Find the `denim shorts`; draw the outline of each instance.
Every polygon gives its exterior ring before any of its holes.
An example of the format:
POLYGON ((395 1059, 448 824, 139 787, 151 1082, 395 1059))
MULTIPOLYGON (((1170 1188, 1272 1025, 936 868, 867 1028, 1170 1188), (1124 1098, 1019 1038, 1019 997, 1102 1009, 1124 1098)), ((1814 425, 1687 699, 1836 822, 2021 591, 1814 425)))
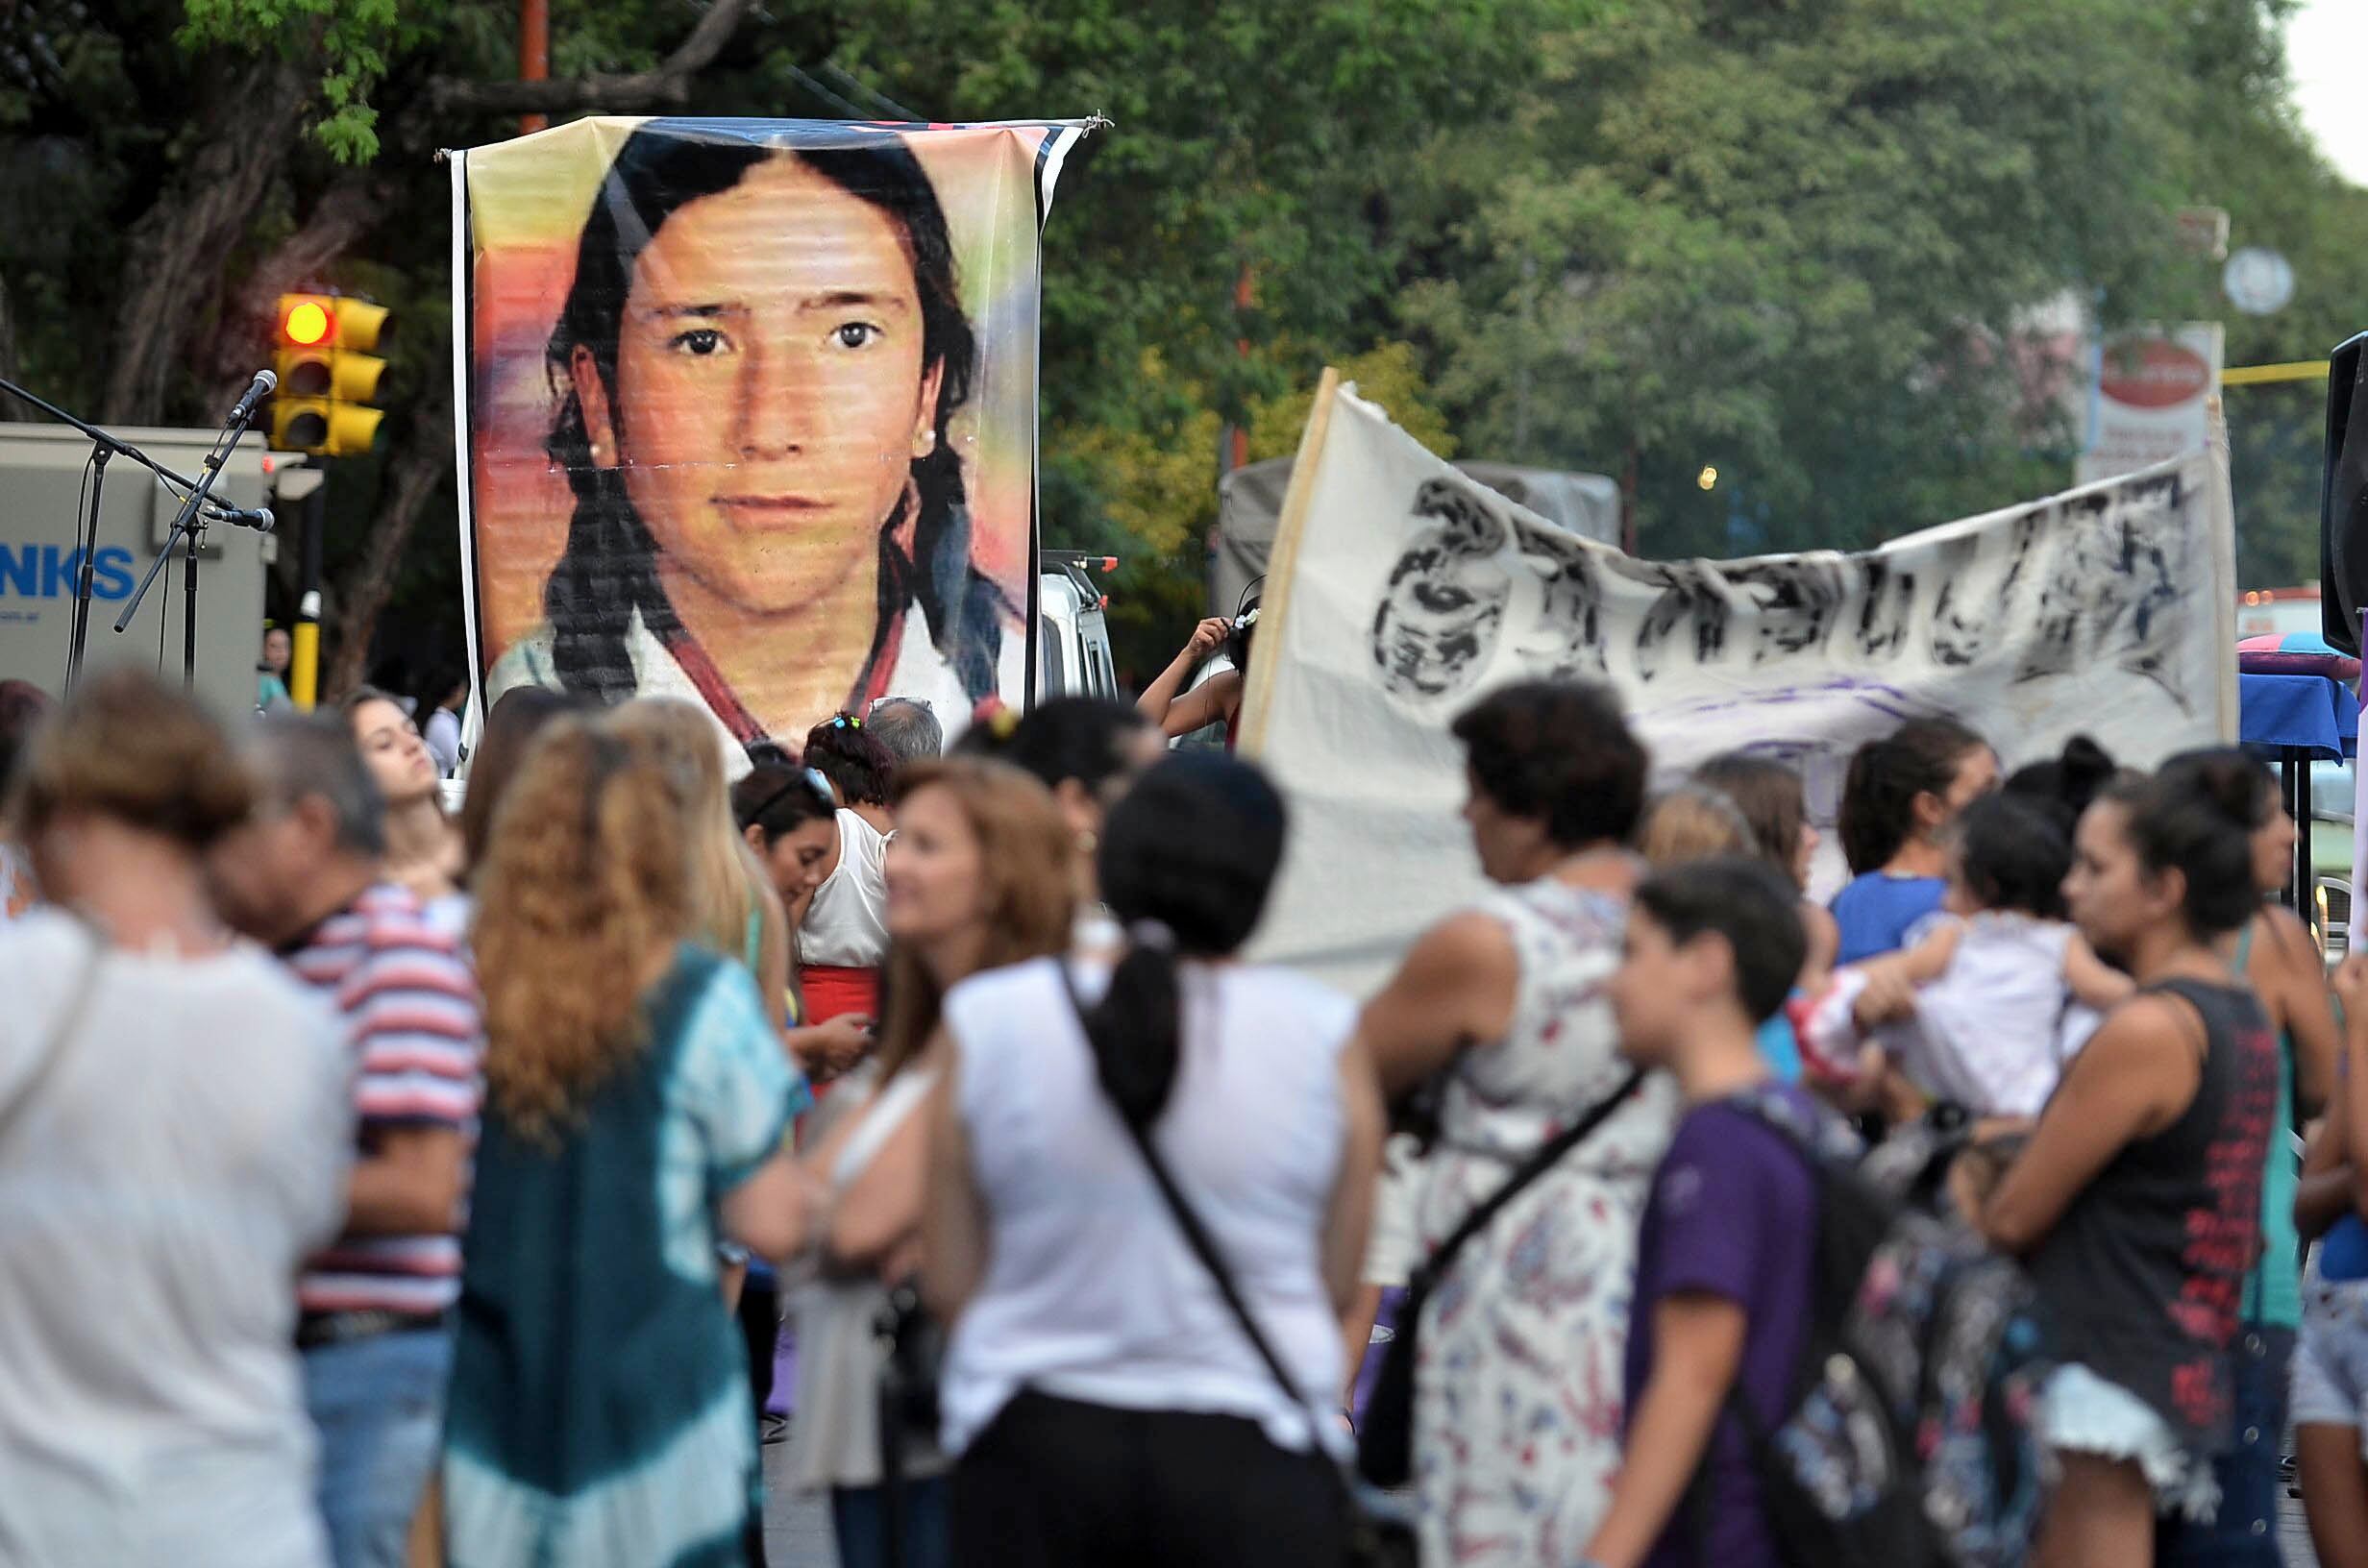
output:
POLYGON ((2154 1494, 2158 1512, 2208 1522, 2217 1508, 2218 1489, 2211 1466, 2181 1444, 2163 1417, 2131 1391, 2100 1377, 2083 1365, 2063 1365, 2051 1376, 2040 1399, 2039 1436, 2050 1455, 2072 1453, 2137 1463, 2154 1494))
POLYGON ((2315 1267, 2305 1283, 2303 1323, 2292 1370, 2290 1416, 2296 1425, 2349 1426, 2361 1432, 2363 1457, 2368 1458, 2368 1281, 2327 1283, 2318 1278, 2315 1267))

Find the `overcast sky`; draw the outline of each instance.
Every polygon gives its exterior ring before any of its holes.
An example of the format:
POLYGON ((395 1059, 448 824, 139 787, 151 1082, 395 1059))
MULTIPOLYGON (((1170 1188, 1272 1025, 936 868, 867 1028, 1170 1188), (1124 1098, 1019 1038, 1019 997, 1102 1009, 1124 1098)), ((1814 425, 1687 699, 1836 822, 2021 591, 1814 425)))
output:
POLYGON ((2302 118, 2332 163, 2355 183, 2368 185, 2368 93, 2362 90, 2361 77, 2368 64, 2368 0, 2306 0, 2288 26, 2288 58, 2302 118))

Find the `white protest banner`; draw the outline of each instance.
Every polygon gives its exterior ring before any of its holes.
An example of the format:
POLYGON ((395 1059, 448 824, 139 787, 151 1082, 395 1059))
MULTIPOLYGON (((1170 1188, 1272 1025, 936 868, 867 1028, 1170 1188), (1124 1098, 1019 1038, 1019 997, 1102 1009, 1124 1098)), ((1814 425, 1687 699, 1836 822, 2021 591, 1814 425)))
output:
POLYGON ((2045 756, 2084 730, 2131 765, 2235 736, 2232 529, 2223 468, 2205 452, 2107 483, 1919 532, 1862 553, 1820 551, 1729 562, 1639 560, 1551 527, 1463 477, 1328 376, 1311 417, 1284 514, 1246 698, 1241 748, 1270 768, 1294 810, 1291 852, 1259 940, 1259 957, 1298 967, 1362 994, 1378 985, 1413 936, 1483 888, 1459 810, 1466 786, 1449 721, 1484 692, 1520 678, 1577 677, 1606 681, 1621 695, 1665 784, 1710 757, 1739 748, 1788 761, 1805 773, 1813 821, 1830 833, 1849 753, 1912 716, 1950 713, 1990 737, 2009 766, 2045 756))

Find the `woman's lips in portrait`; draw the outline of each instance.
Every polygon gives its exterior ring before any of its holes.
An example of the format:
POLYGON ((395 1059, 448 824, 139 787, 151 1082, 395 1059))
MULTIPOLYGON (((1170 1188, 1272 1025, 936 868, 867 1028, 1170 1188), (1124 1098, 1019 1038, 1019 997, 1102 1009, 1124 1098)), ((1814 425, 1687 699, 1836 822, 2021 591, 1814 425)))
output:
POLYGON ((735 527, 765 529, 798 526, 830 509, 826 502, 816 498, 801 494, 736 494, 714 496, 714 503, 724 509, 735 527))

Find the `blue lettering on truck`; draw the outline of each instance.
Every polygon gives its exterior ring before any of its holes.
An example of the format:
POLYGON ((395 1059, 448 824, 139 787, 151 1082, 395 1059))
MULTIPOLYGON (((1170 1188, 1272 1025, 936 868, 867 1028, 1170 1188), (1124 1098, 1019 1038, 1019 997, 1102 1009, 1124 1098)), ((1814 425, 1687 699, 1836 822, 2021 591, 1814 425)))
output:
MULTIPOLYGON (((25 598, 72 598, 82 551, 49 545, 0 543, 0 594, 25 598)), ((132 551, 122 547, 105 547, 97 552, 93 576, 93 595, 98 600, 122 600, 130 595, 134 582, 132 551)))

